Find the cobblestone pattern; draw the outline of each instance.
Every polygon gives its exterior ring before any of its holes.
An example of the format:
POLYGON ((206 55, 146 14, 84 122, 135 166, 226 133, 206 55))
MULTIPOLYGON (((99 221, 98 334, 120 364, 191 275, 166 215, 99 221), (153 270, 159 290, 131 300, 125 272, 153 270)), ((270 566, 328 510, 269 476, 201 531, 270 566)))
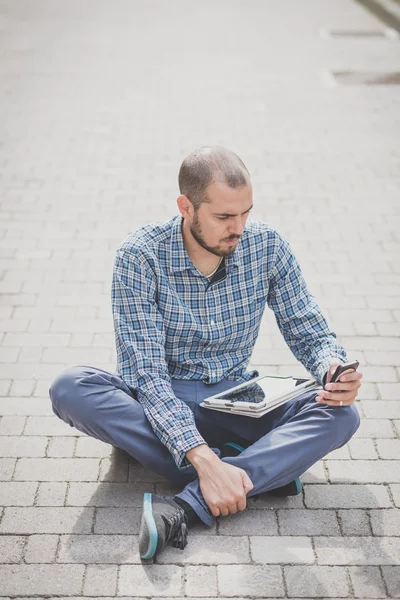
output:
MULTIPOLYGON (((400 598, 400 425, 399 110, 399 91, 395 86, 333 87, 328 70, 398 70, 399 41, 385 37, 329 38, 320 29, 377 30, 382 25, 351 0, 187 1, 62 0, 0 0, 0 47, 2 134, 0 149, 0 479, 0 598, 208 598, 400 598), (137 540, 143 491, 169 492, 170 486, 127 457, 65 425, 53 415, 47 393, 50 381, 63 367, 86 362, 112 371, 116 365, 110 303, 110 281, 115 248, 129 232, 146 223, 176 215, 177 171, 185 154, 206 143, 228 146, 242 157, 252 174, 255 206, 253 218, 268 221, 290 239, 310 287, 350 357, 359 359, 364 378, 357 403, 363 422, 351 442, 312 467, 303 477, 304 493, 293 499, 262 497, 243 514, 221 520, 211 530, 194 526, 185 552, 168 548, 154 565, 140 565, 137 540)), ((265 314, 252 362, 262 373, 305 374, 281 338, 272 314, 265 314)))

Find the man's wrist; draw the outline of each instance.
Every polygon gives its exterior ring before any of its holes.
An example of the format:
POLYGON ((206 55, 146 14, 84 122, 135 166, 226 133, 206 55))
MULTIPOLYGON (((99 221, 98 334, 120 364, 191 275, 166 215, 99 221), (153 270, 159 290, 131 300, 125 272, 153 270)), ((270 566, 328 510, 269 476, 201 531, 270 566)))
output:
POLYGON ((211 450, 207 444, 202 444, 190 450, 186 453, 186 457, 196 470, 200 473, 201 470, 211 464, 217 460, 219 460, 217 455, 211 450))

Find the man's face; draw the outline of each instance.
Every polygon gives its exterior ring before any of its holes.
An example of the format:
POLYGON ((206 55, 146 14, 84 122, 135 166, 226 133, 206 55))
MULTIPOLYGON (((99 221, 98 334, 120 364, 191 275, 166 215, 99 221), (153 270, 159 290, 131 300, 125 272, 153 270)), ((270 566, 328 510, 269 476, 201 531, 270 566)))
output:
POLYGON ((221 257, 231 255, 235 250, 243 232, 252 204, 252 189, 251 184, 241 188, 231 188, 222 182, 214 182, 207 187, 207 196, 211 203, 202 203, 198 211, 194 213, 190 227, 190 231, 197 243, 211 253, 221 257))

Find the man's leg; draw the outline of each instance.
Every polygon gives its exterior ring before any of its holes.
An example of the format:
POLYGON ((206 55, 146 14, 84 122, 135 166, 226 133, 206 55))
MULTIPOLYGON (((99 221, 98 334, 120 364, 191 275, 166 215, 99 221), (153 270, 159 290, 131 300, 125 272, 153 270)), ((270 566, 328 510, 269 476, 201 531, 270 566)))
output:
MULTIPOLYGON (((251 434, 254 442, 236 457, 225 457, 224 461, 245 470, 254 486, 248 497, 256 495, 285 485, 297 478, 315 463, 333 450, 347 443, 359 426, 360 418, 355 405, 336 407, 321 404, 315 401, 316 392, 306 392, 298 399, 287 403, 259 419, 216 413, 216 425, 230 427, 233 435, 251 434)), ((187 485, 177 497, 189 504, 205 524, 211 526, 214 519, 201 493, 198 478, 187 485)), ((208 415, 198 413, 196 420, 200 431, 205 427, 212 411, 198 408, 208 415)))
MULTIPOLYGON (((184 487, 187 483, 197 477, 197 473, 192 466, 182 470, 178 469, 170 453, 157 437, 146 417, 142 407, 121 378, 117 375, 90 366, 76 366, 63 371, 52 383, 49 392, 55 414, 67 423, 80 431, 125 451, 149 469, 165 477, 176 485, 184 487)), ((186 391, 192 382, 185 382, 185 389, 177 382, 178 388, 186 391)))

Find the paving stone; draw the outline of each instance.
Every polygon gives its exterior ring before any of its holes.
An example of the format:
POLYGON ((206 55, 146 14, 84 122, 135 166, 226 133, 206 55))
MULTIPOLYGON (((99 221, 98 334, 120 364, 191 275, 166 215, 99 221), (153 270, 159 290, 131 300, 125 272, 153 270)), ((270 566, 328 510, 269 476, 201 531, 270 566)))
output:
POLYGON ((20 564, 22 565, 8 565, 0 566, 0 581, 2 581, 2 593, 14 596, 22 595, 22 596, 43 594, 48 596, 65 594, 72 596, 80 593, 85 567, 82 565, 29 565, 20 564))
POLYGON ((96 512, 95 518, 94 533, 111 534, 138 534, 139 532, 142 510, 141 508, 116 508, 98 508, 96 512))
POLYGON ((70 426, 54 415, 52 416, 28 416, 25 431, 25 436, 69 436, 71 437, 84 436, 85 434, 70 426))
POLYGON ((206 597, 209 596, 218 596, 217 581, 217 572, 216 567, 210 566, 187 566, 184 573, 185 589, 185 596, 195 596, 193 597, 202 596, 206 597))
POLYGON ((398 402, 382 400, 377 401, 362 401, 362 408, 365 414, 368 419, 373 419, 381 417, 383 415, 388 419, 400 419, 400 403, 398 402))
POLYGON ((3 416, 0 420, 0 436, 6 436, 21 435, 23 431, 26 421, 26 417, 22 416, 3 416))
POLYGON ((10 481, 12 478, 15 468, 16 463, 16 459, 14 458, 0 458, 0 481, 10 481))
POLYGON ((396 538, 382 537, 378 538, 368 537, 324 537, 316 537, 314 540, 318 563, 322 565, 397 565, 400 561, 400 538, 396 538))
POLYGON ((98 483, 71 483, 68 491, 66 505, 77 506, 118 507, 142 507, 143 503, 143 496, 145 492, 153 492, 152 486, 148 484, 105 483, 102 482, 98 483))
POLYGON ((55 561, 58 542, 58 535, 29 535, 24 558, 26 563, 51 563, 55 561))
POLYGON ((73 458, 75 459, 63 458, 58 459, 52 458, 23 458, 18 461, 15 473, 15 480, 28 481, 36 480, 43 481, 96 481, 98 476, 99 468, 99 463, 98 459, 89 459, 73 458))
POLYGON ((47 437, 40 437, 28 438, 24 436, 0 436, 0 456, 5 457, 44 457, 48 441, 47 437))
POLYGON ((68 458, 73 456, 76 440, 76 438, 72 437, 54 437, 50 439, 49 445, 47 449, 47 456, 55 458, 68 458))
POLYGON ((7 536, 3 535, 5 536, 0 536, 0 563, 19 563, 22 559, 25 542, 25 538, 20 536, 7 536))
POLYGON ((374 460, 379 459, 372 439, 351 439, 348 444, 351 458, 357 460, 374 460))
POLYGON ((33 505, 38 484, 35 482, 2 482, 0 486, 0 505, 13 506, 28 506, 33 505))
POLYGON ((277 537, 269 536, 250 537, 250 547, 252 560, 257 563, 272 564, 289 564, 298 563, 311 564, 315 562, 315 558, 310 539, 306 537, 296 536, 281 536, 277 537))
POLYGON ((383 400, 395 400, 395 401, 400 399, 400 383, 379 383, 378 388, 380 396, 383 400))
POLYGON ((321 510, 299 509, 289 510, 283 509, 277 511, 280 531, 281 535, 297 536, 306 535, 310 536, 315 535, 339 535, 340 531, 335 511, 331 510, 321 510))
POLYGON ((352 439, 353 440, 360 438, 391 438, 395 437, 393 430, 392 423, 390 419, 367 419, 363 418, 361 420, 359 429, 357 430, 352 439))
POLYGON ((400 455, 400 439, 390 439, 386 440, 376 440, 379 456, 381 459, 385 459, 392 460, 399 459, 400 455))
POLYGON ((96 457, 100 458, 109 457, 113 450, 113 447, 99 440, 93 438, 87 437, 82 437, 77 440, 77 443, 75 453, 75 457, 96 457))
POLYGON ((63 482, 53 482, 43 482, 39 483, 38 491, 36 499, 36 504, 39 506, 63 506, 64 504, 67 491, 67 483, 63 482))
POLYGON ((388 591, 390 597, 395 598, 400 598, 400 567, 396 566, 383 566, 382 569, 383 577, 385 581, 388 591))
POLYGON ((27 416, 31 415, 52 415, 53 413, 50 401, 48 398, 31 398, 17 397, 15 398, 0 398, 0 415, 7 415, 27 416))
POLYGON ((400 510, 395 508, 384 510, 370 510, 371 525, 373 534, 377 536, 400 536, 400 510))
POLYGON ((346 444, 346 445, 333 451, 326 455, 325 459, 334 460, 348 460, 351 458, 348 444, 346 444))
POLYGON ((127 535, 70 535, 61 537, 60 546, 57 562, 64 563, 109 564, 140 563, 137 536, 127 535))
POLYGON ((71 532, 80 533, 90 533, 93 520, 93 508, 83 508, 85 509, 59 507, 55 508, 43 507, 18 507, 16 508, 6 507, 4 513, 0 526, 0 531, 4 533, 21 533, 25 534, 42 533, 67 533, 71 532))
POLYGON ((349 597, 350 593, 349 586, 345 570, 338 567, 308 566, 283 566, 284 574, 289 597, 298 598, 312 598, 317 597, 321 598, 342 597, 349 597))
POLYGON ((338 511, 339 520, 341 524, 341 528, 344 536, 366 536, 371 535, 371 530, 369 516, 366 510, 353 509, 349 510, 342 510, 338 511))
POLYGON ((117 453, 112 459, 106 458, 100 460, 100 471, 99 480, 103 482, 128 482, 129 464, 129 456, 123 453, 117 453))
POLYGON ((183 579, 183 568, 175 566, 167 566, 166 565, 143 565, 138 566, 124 565, 120 567, 118 586, 118 596, 140 594, 138 595, 153 597, 157 595, 161 597, 178 595, 180 597, 183 579))
POLYGON ((393 497, 395 506, 400 508, 400 485, 398 484, 394 484, 389 486, 391 493, 393 497))
POLYGON ((249 596, 256 598, 269 598, 267 597, 279 598, 285 596, 281 570, 278 566, 268 566, 240 565, 222 565, 217 567, 218 585, 220 593, 229 597, 240 595, 249 596))
POLYGON ((309 483, 323 483, 327 481, 327 478, 325 473, 323 461, 321 460, 316 463, 309 468, 306 472, 301 475, 301 480, 302 484, 309 483))
POLYGON ((194 538, 188 537, 188 544, 183 552, 179 549, 168 547, 156 558, 160 564, 197 564, 212 565, 237 563, 238 564, 244 564, 250 562, 248 539, 243 537, 213 536, 199 536, 194 538))
POLYGON ((349 571, 354 592, 356 598, 387 598, 384 582, 382 576, 378 567, 366 566, 368 567, 349 567, 349 571))
POLYGON ((218 524, 218 530, 220 535, 278 535, 277 521, 275 511, 271 510, 246 510, 226 517, 220 518, 218 524))
POLYGON ((386 508, 392 506, 392 502, 385 486, 379 485, 356 485, 350 484, 342 485, 336 484, 334 485, 314 485, 305 487, 305 503, 308 508, 386 508))
POLYGON ((382 460, 376 461, 372 470, 371 463, 365 460, 351 461, 328 461, 326 463, 329 473, 330 478, 333 483, 338 482, 343 482, 347 481, 361 483, 395 483, 400 482, 400 460, 395 461, 391 460, 386 461, 382 460))
POLYGON ((84 587, 84 592, 85 596, 92 596, 97 597, 110 595, 115 596, 116 592, 118 568, 116 565, 88 565, 86 573, 84 587))

